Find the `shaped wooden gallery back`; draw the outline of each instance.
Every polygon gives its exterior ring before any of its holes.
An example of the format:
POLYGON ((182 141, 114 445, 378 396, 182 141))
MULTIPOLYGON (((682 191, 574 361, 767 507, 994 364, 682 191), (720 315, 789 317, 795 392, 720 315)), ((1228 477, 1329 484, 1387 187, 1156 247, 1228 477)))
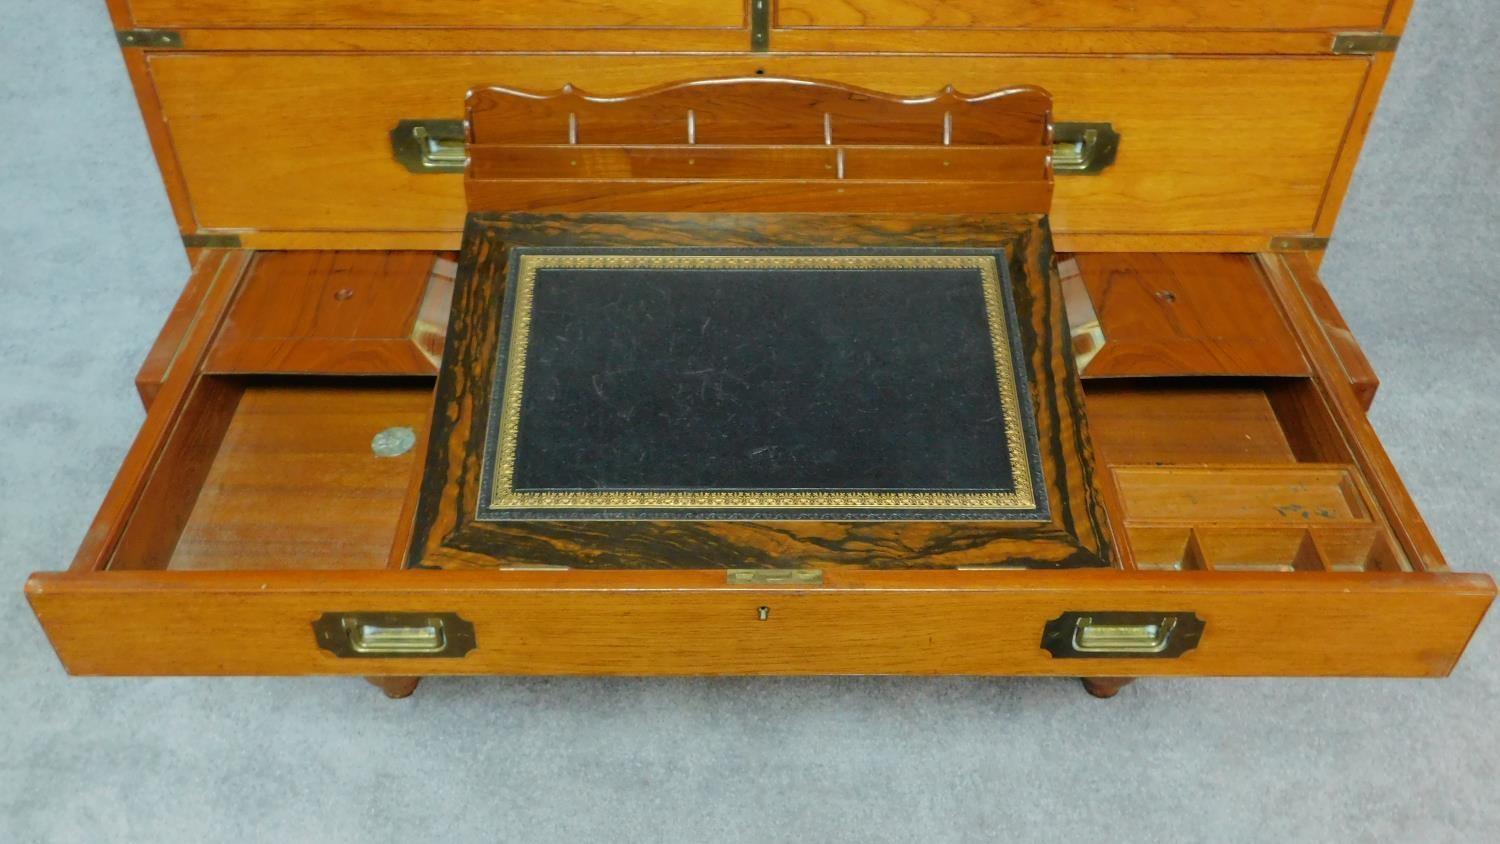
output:
POLYGON ((547 94, 492 87, 473 90, 467 98, 468 157, 466 191, 470 211, 776 211, 958 213, 1046 213, 1052 198, 1051 97, 1042 89, 1021 86, 970 97, 950 88, 926 97, 900 97, 827 82, 761 77, 698 80, 615 97, 594 96, 569 86, 547 94))

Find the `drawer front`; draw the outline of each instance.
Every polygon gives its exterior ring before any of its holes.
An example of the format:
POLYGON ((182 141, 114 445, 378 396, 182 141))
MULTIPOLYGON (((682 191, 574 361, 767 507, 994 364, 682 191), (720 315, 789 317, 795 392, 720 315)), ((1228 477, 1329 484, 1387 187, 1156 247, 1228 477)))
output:
POLYGON ((1122 3, 1115 0, 1052 0, 1041 4, 1031 0, 779 0, 775 17, 778 27, 865 28, 982 28, 1087 29, 1091 28, 1170 29, 1379 29, 1385 20, 1389 0, 1333 0, 1311 3, 1300 0, 1156 0, 1140 3, 1122 3))
POLYGON ((462 178, 455 174, 412 174, 392 159, 389 132, 402 119, 460 118, 465 90, 486 83, 547 91, 571 82, 594 93, 616 93, 694 77, 756 74, 820 78, 908 94, 930 93, 950 84, 970 93, 1020 84, 1038 84, 1054 94, 1058 121, 1109 122, 1123 135, 1116 163, 1099 175, 1058 179, 1052 223, 1057 233, 1280 234, 1311 231, 1370 63, 1361 58, 878 57, 786 56, 332 55, 156 54, 149 61, 197 225, 202 228, 274 231, 459 231, 464 215, 462 178))
POLYGON ((429 0, 419 3, 402 0, 130 0, 131 11, 138 26, 161 27, 373 27, 394 26, 514 28, 704 28, 745 26, 744 0, 651 0, 642 3, 629 0, 429 0))
POLYGON ((259 572, 115 572, 87 575, 34 575, 26 588, 31 604, 68 672, 83 675, 384 674, 782 675, 911 674, 1102 676, 1244 675, 1441 677, 1449 674, 1494 594, 1488 577, 1467 575, 1305 575, 1301 576, 1092 572, 958 572, 920 587, 903 588, 899 578, 866 573, 860 582, 814 588, 724 587, 722 574, 651 572, 615 577, 585 572, 259 572), (329 615, 351 619, 393 613, 456 617, 473 627, 472 649, 458 656, 343 656, 321 645, 313 627, 329 615), (1127 613, 1203 623, 1193 648, 1138 656, 1123 652, 1059 657, 1044 648, 1044 636, 1072 617, 1127 613))

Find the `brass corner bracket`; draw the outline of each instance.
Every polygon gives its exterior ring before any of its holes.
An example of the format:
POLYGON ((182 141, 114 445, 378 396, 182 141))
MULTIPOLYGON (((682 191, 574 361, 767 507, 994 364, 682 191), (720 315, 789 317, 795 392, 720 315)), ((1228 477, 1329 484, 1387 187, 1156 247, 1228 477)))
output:
POLYGON ((1326 237, 1308 236, 1277 236, 1270 239, 1269 250, 1273 252, 1300 252, 1319 251, 1325 249, 1330 244, 1330 239, 1326 237))
POLYGON ((183 234, 181 238, 185 248, 241 248, 243 244, 239 234, 225 233, 195 233, 193 234, 183 234))
POLYGON ((171 30, 153 29, 128 29, 116 31, 117 41, 121 47, 152 48, 157 49, 177 49, 183 46, 181 37, 179 32, 171 30))
POLYGON ((1396 50, 1401 39, 1399 35, 1388 35, 1380 33, 1346 33, 1335 36, 1331 51, 1335 55, 1372 55, 1377 53, 1392 52, 1396 50))

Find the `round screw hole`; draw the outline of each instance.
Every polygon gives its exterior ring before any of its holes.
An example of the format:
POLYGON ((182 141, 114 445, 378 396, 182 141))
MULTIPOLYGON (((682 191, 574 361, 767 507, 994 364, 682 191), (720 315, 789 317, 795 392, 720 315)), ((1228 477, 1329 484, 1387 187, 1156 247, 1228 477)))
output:
POLYGON ((334 299, 338 301, 346 301, 352 298, 355 294, 353 290, 349 288, 339 288, 333 295, 334 299))
POLYGON ((765 75, 765 70, 762 68, 758 68, 754 71, 756 75, 765 75))

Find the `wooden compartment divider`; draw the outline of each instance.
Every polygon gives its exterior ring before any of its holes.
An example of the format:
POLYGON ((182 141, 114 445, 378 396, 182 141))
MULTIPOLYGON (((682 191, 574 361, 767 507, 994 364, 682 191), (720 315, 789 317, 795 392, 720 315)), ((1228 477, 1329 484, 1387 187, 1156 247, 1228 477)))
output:
POLYGON ((536 92, 494 87, 471 91, 466 102, 468 135, 465 192, 469 208, 493 211, 671 211, 682 208, 747 212, 800 210, 882 212, 896 207, 945 213, 1040 213, 1049 209, 1053 191, 1051 97, 1038 88, 1018 87, 970 97, 950 86, 935 95, 903 98, 839 84, 748 75, 667 85, 624 96, 595 96, 568 85, 556 91, 536 92))

